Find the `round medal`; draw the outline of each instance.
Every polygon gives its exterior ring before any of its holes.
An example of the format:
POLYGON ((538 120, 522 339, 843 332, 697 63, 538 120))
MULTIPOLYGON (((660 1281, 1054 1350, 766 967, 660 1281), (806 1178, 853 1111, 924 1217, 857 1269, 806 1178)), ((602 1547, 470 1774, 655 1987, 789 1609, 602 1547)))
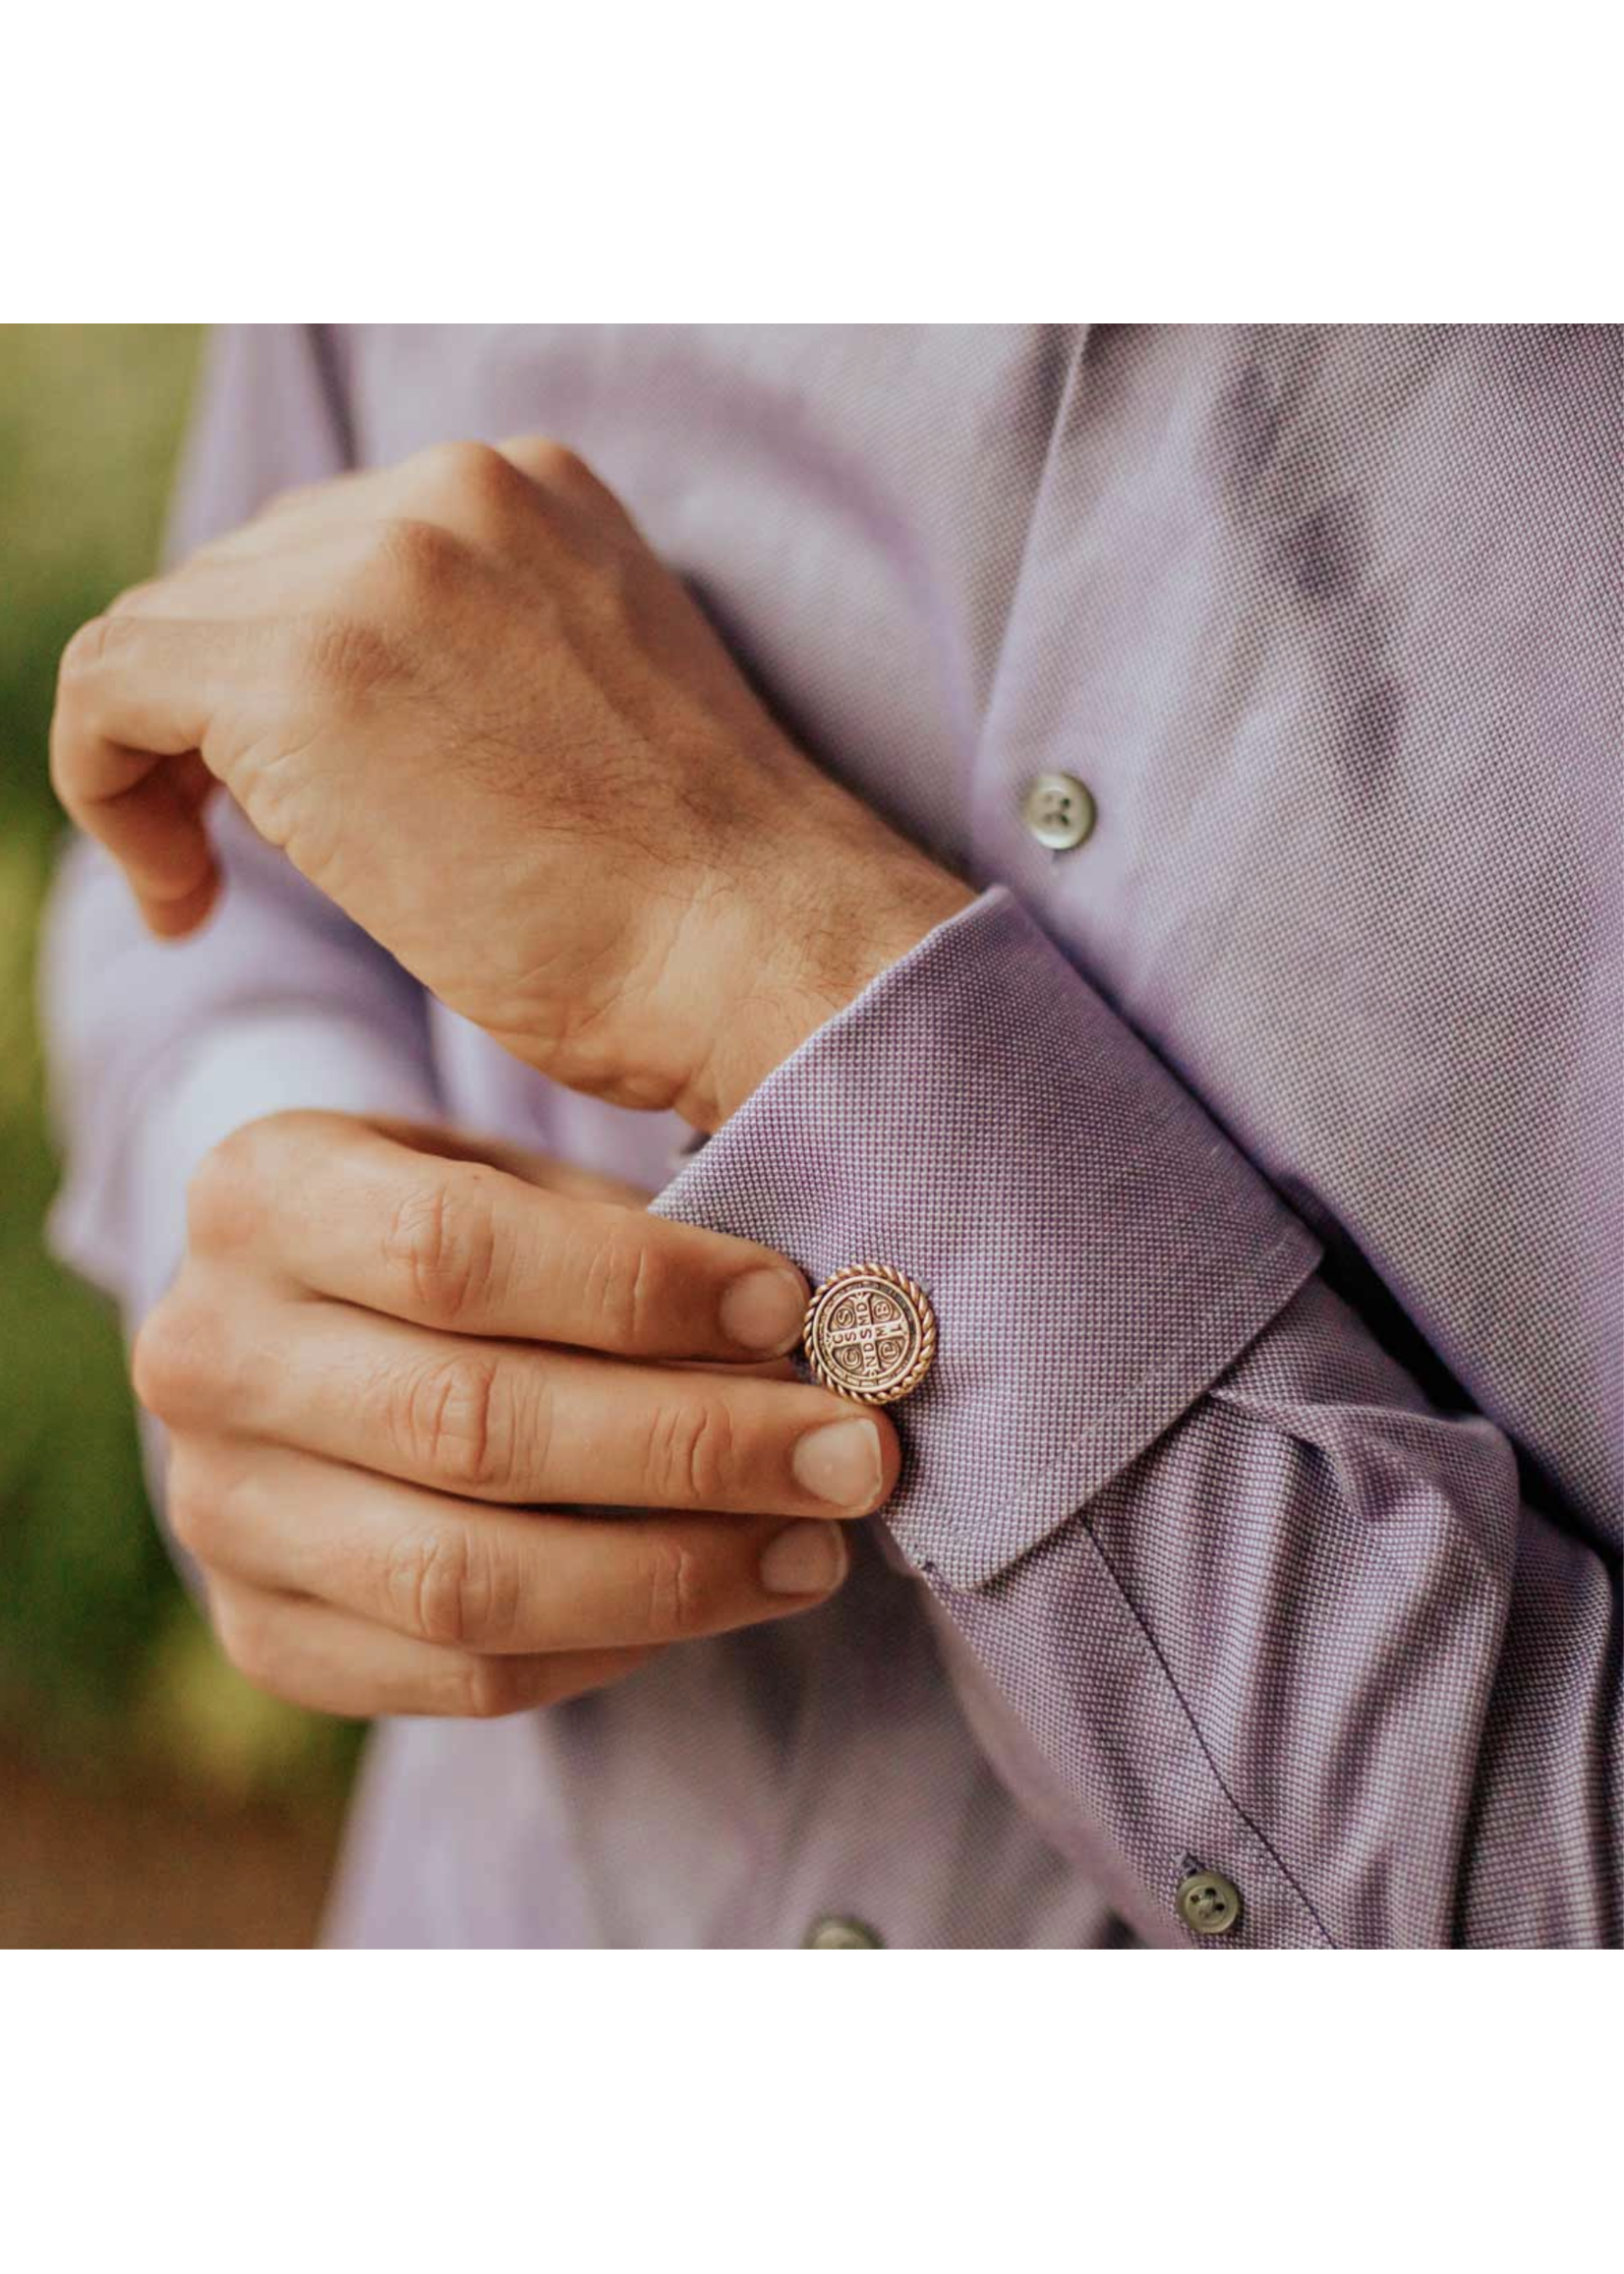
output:
POLYGON ((813 1372, 824 1385, 843 1395, 870 1403, 889 1403, 907 1395, 924 1377, 935 1357, 937 1330, 931 1306, 922 1289, 905 1275, 884 1264, 864 1263, 838 1270, 815 1291, 808 1309, 804 1332, 805 1351, 813 1372))

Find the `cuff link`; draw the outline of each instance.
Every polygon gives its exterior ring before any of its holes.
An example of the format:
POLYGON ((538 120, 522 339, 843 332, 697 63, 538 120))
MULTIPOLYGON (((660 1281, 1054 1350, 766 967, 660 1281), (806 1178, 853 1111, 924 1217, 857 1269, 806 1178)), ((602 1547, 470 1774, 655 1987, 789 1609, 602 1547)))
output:
POLYGON ((863 1263, 839 1269, 813 1293, 802 1331, 806 1356, 815 1378, 837 1393, 868 1403, 890 1404, 911 1393, 930 1370, 936 1353, 937 1331, 933 1310, 922 1289, 904 1274, 885 1264, 863 1263))

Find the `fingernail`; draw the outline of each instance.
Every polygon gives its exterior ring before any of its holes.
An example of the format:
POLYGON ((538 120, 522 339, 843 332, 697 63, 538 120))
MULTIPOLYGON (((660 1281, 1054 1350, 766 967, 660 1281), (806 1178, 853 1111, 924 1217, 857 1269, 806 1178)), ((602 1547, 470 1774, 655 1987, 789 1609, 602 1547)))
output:
POLYGON ((740 1348, 771 1354, 786 1350, 799 1338, 807 1302, 800 1283, 786 1271, 760 1267, 744 1273, 725 1290, 720 1303, 719 1319, 725 1335, 740 1348))
POLYGON ((878 1495, 883 1476, 878 1432, 873 1423, 863 1418, 825 1425, 802 1435, 792 1449, 790 1467, 796 1482, 809 1493, 832 1504, 852 1509, 867 1507, 878 1495))
POLYGON ((844 1577, 849 1559, 846 1543, 840 1526, 820 1521, 797 1521, 777 1535, 764 1550, 758 1570, 762 1589, 774 1595, 812 1596, 830 1593, 844 1577))

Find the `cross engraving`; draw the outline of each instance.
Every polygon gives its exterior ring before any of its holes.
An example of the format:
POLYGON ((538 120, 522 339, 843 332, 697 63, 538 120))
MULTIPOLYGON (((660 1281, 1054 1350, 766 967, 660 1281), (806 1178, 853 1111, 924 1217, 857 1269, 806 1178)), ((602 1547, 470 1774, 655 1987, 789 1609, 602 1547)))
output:
POLYGON ((810 1370, 827 1388, 869 1403, 888 1404, 908 1394, 929 1370, 936 1349, 936 1323, 927 1294, 893 1266, 874 1263, 847 1266, 832 1275, 814 1295, 805 1319, 804 1344, 810 1370))
POLYGON ((858 1289, 840 1303, 828 1324, 823 1340, 830 1359, 845 1377, 873 1382, 890 1375, 905 1358, 909 1343, 909 1325, 900 1305, 891 1295, 868 1289, 858 1289))

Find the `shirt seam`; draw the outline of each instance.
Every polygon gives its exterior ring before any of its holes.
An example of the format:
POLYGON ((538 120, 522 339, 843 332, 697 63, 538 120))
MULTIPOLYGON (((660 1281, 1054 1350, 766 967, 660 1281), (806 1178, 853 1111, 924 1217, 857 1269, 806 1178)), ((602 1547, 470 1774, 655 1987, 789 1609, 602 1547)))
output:
POLYGON ((1226 1802, 1255 1839, 1308 1914, 1328 1949, 1340 1948, 1311 1899, 1264 1831, 1232 1790, 1145 1614, 1141 1611, 1118 1572, 1085 1509, 1078 1511, 1087 1537, 1118 1596, 1141 1633, 1226 1802))
MULTIPOLYGON (((1294 1221, 1272 1241, 1241 1284, 1246 1298, 1267 1293, 1266 1280, 1277 1258, 1300 1239, 1305 1243, 1305 1267, 1300 1277, 1282 1287, 1278 1298, 1217 1362, 1186 1403, 1192 1404, 1238 1361, 1280 1312, 1317 1266, 1321 1252, 1311 1235, 1294 1221)), ((1175 1349, 1154 1370, 1137 1375, 1107 1409, 1073 1435, 1030 1488, 1037 1491, 1069 1456, 1086 1449, 1114 1420, 1138 1399, 1150 1393, 1176 1373, 1199 1348, 1231 1298, 1209 1303, 1175 1349)))

